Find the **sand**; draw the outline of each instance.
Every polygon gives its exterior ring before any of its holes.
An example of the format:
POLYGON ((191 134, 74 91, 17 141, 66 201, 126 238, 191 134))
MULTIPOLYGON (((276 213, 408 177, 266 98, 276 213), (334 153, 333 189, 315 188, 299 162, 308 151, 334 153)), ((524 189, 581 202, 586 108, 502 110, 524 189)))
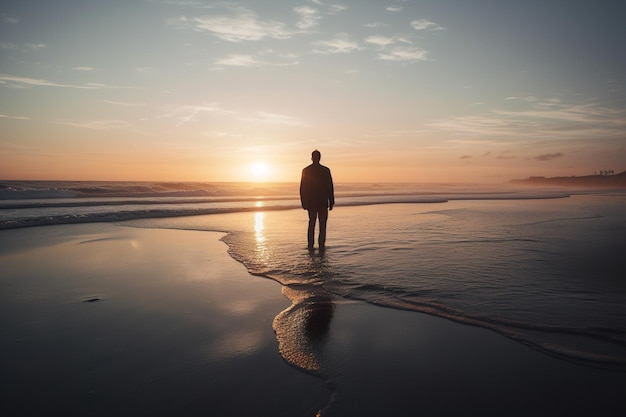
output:
POLYGON ((85 224, 0 231, 0 414, 4 416, 74 415, 89 416, 316 416, 440 415, 444 416, 537 415, 625 415, 626 374, 584 366, 553 358, 490 331, 418 313, 394 310, 334 297, 312 297, 302 320, 293 320, 293 333, 275 335, 271 323, 285 318, 294 296, 274 281, 249 275, 244 267, 229 257, 220 233, 132 228, 109 224, 85 224), (298 365, 298 337, 312 337, 313 357, 306 370, 298 365))

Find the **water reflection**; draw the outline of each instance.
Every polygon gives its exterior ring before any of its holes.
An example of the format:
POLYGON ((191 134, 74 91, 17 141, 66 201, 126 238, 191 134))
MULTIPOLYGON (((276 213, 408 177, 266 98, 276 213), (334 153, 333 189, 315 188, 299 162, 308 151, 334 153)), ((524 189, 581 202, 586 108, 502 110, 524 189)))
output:
POLYGON ((257 212, 255 213, 254 224, 254 228, 256 236, 257 242, 260 241, 265 241, 264 228, 264 212, 257 212))
MULTIPOLYGON (((264 222, 265 218, 265 212, 255 212, 254 215, 255 246, 256 248, 256 259, 265 264, 268 260, 268 251, 266 239, 264 222)), ((257 202, 257 207, 259 204, 257 202)))
MULTIPOLYGON (((293 302, 290 307, 278 314, 274 320, 273 325, 279 346, 279 351, 283 358, 291 364, 305 370, 312 371, 320 371, 322 364, 322 356, 324 344, 327 339, 334 310, 334 305, 330 294, 320 285, 305 285, 294 284, 283 287, 282 293, 293 302)), ((309 274, 315 276, 328 274, 327 266, 322 258, 311 256, 309 264, 309 274)))

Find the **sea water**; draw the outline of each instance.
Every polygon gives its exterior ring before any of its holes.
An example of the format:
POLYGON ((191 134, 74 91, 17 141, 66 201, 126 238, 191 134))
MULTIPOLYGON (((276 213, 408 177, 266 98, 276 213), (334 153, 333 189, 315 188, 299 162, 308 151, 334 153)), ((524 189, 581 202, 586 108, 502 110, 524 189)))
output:
MULTIPOLYGON (((325 304, 328 297, 357 299, 382 306, 430 314, 493 330, 551 355, 592 365, 620 369, 626 366, 626 193, 586 193, 578 196, 555 190, 534 191, 458 186, 388 186, 364 185, 338 186, 337 208, 330 213, 326 251, 308 251, 306 245, 307 216, 297 201, 297 184, 279 184, 260 188, 255 185, 216 184, 94 183, 13 183, 5 184, 0 205, 0 227, 7 228, 51 224, 96 221, 121 221, 128 226, 224 231, 230 254, 253 274, 271 278, 285 285, 295 305, 320 301, 325 304)), ((278 340, 290 318, 288 312, 275 321, 278 340)), ((296 363, 304 368, 315 369, 315 363, 296 363)), ((288 341, 284 341, 281 354, 288 353, 288 341)))

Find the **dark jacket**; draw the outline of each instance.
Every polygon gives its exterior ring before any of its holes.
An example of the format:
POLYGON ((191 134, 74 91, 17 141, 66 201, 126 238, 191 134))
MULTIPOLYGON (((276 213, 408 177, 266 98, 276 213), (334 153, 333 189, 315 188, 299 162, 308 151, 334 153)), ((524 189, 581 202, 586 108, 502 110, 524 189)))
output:
POLYGON ((335 203, 334 198, 334 187, 330 169, 320 164, 313 163, 303 169, 300 187, 300 194, 302 207, 306 209, 318 209, 322 208, 333 207, 335 203))

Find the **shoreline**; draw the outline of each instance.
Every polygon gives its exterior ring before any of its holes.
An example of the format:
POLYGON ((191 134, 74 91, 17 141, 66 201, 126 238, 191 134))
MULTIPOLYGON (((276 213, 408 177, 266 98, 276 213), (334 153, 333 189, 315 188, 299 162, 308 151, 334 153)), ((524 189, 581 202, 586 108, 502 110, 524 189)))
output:
MULTIPOLYGON (((300 210, 300 204, 297 198, 292 198, 293 203, 289 205, 264 205, 264 201, 291 201, 286 198, 273 199, 272 197, 256 199, 241 200, 241 202, 251 203, 257 201, 254 205, 238 207, 219 207, 201 208, 187 207, 199 203, 187 200, 154 203, 150 201, 128 201, 120 203, 104 203, 100 200, 84 201, 77 203, 53 203, 49 205, 45 203, 5 204, 0 209, 31 210, 64 209, 87 209, 95 207, 116 207, 127 204, 150 207, 178 204, 181 208, 155 209, 144 208, 133 211, 115 211, 107 212, 97 211, 70 215, 66 214, 45 213, 11 219, 10 216, 0 221, 0 231, 26 228, 61 225, 101 223, 116 224, 133 220, 173 218, 255 212, 300 210)), ((610 195, 612 190, 574 190, 542 189, 530 191, 526 188, 521 188, 514 191, 504 191, 465 193, 446 193, 442 192, 418 194, 374 194, 366 196, 371 198, 378 197, 386 198, 407 196, 407 198, 397 198, 393 200, 349 201, 350 198, 361 198, 352 196, 336 207, 357 207, 392 204, 443 204, 459 201, 491 201, 544 200, 561 199, 587 195, 610 195)), ((224 202, 216 200, 206 204, 221 204, 224 202)))
POLYGON ((298 289, 249 274, 245 267, 228 255, 226 244, 218 240, 224 233, 165 229, 144 229, 110 224, 78 224, 1 231, 0 259, 2 266, 0 305, 2 335, 1 413, 6 416, 51 414, 76 415, 255 415, 312 416, 375 415, 503 415, 569 415, 619 413, 626 411, 626 401, 621 395, 626 387, 625 373, 591 368, 554 358, 486 329, 478 328, 425 314, 387 308, 298 289))

